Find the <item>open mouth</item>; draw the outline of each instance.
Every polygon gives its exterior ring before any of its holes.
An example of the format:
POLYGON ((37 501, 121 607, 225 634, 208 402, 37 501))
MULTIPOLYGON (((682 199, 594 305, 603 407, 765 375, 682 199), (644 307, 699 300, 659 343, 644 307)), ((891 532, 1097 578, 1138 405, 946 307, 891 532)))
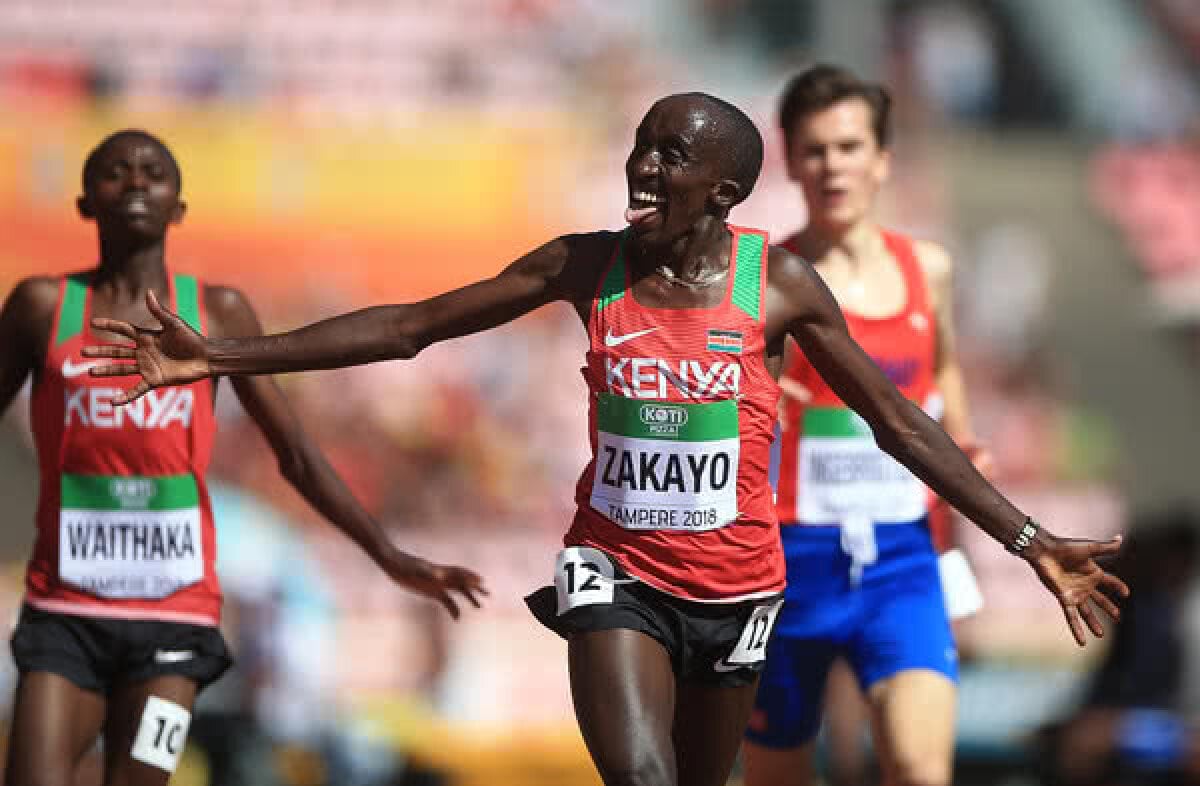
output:
POLYGON ((150 211, 148 203, 144 197, 136 196, 124 201, 122 207, 125 214, 132 216, 141 216, 148 215, 150 211))
POLYGON ((631 195, 625 217, 628 223, 639 228, 647 226, 648 222, 657 221, 661 222, 662 211, 666 205, 665 197, 645 191, 634 191, 631 195))

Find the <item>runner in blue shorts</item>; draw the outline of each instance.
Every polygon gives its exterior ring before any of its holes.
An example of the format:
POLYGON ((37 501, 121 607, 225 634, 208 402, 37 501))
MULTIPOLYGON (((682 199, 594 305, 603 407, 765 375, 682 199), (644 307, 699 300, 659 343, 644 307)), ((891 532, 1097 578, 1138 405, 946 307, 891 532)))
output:
MULTIPOLYGON (((813 744, 821 724, 827 677, 836 659, 846 660, 867 698, 881 766, 889 783, 941 786, 951 781, 957 654, 946 611, 928 519, 932 497, 922 482, 877 446, 872 431, 821 379, 803 353, 787 352, 778 463, 777 504, 788 571, 788 587, 747 734, 747 786, 805 785, 813 782, 813 744)), ((839 302, 852 335, 905 396, 934 416, 969 454, 973 444, 951 321, 951 260, 942 248, 883 229, 869 217, 874 198, 888 174, 888 95, 882 87, 865 83, 842 69, 819 65, 792 80, 780 110, 790 177, 802 186, 809 214, 809 224, 783 244, 811 261, 839 302)))

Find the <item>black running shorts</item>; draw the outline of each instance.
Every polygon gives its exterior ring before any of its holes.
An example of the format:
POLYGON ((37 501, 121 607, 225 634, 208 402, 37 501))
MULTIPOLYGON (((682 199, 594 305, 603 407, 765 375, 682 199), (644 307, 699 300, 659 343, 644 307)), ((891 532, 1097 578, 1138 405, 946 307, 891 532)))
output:
POLYGON ((584 547, 570 547, 559 553, 554 585, 543 587, 525 598, 528 607, 539 621, 564 638, 576 633, 625 628, 642 632, 657 640, 668 652, 677 679, 734 687, 753 683, 765 662, 767 641, 782 601, 782 594, 742 601, 713 603, 687 600, 659 591, 624 572, 602 551, 584 547))
POLYGON ((18 670, 22 673, 42 671, 60 675, 85 690, 106 694, 117 684, 143 681, 165 675, 178 675, 195 680, 201 689, 218 679, 232 663, 224 638, 216 627, 161 621, 78 616, 44 611, 25 604, 11 640, 11 647, 18 670))

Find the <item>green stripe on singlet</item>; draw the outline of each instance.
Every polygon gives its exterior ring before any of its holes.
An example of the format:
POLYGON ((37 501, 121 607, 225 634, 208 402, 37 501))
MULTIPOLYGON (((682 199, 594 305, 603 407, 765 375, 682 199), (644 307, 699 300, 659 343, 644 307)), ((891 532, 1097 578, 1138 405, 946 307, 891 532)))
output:
POLYGON ((184 274, 175 274, 173 280, 175 304, 175 308, 181 319, 196 331, 201 332, 199 301, 199 289, 196 277, 184 274))
POLYGON ((874 437, 867 422, 850 409, 838 407, 806 407, 803 414, 802 433, 804 437, 846 438, 851 437, 874 437))
POLYGON ((762 234, 743 232, 738 234, 735 279, 733 284, 732 301, 734 305, 756 321, 760 319, 761 305, 761 285, 764 239, 762 234))
POLYGON ((197 507, 199 498, 196 480, 192 474, 149 477, 123 476, 83 475, 64 473, 61 477, 61 508, 66 509, 109 510, 124 510, 133 509, 153 511, 175 510, 197 507))
POLYGON ((67 276, 63 297, 60 306, 57 331, 55 343, 60 344, 81 333, 84 326, 84 319, 87 295, 87 286, 80 276, 67 276))
POLYGON ((601 311, 610 305, 620 300, 625 295, 626 287, 626 282, 624 252, 624 233, 618 240, 615 259, 604 279, 601 288, 597 304, 597 312, 601 311))
POLYGON ((597 423, 599 430, 632 438, 666 440, 688 442, 702 442, 738 438, 738 415, 736 399, 729 399, 715 402, 691 404, 641 401, 607 393, 599 393, 597 403, 597 423))

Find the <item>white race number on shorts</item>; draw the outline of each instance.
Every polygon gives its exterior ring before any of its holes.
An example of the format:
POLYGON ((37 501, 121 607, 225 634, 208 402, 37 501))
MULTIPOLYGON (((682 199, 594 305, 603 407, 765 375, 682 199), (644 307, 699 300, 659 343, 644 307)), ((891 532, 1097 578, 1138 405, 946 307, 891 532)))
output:
POLYGON ((611 561, 605 553, 591 547, 568 547, 559 552, 556 560, 555 581, 557 600, 557 613, 560 615, 579 606, 613 602, 615 572, 611 561))
POLYGON ((766 645, 779 611, 783 603, 781 598, 773 602, 756 607, 750 616, 734 649, 723 659, 716 664, 717 671, 726 671, 755 665, 766 658, 766 645))
POLYGON ((963 552, 956 548, 942 553, 937 560, 947 615, 952 621, 970 616, 982 608, 984 600, 976 578, 963 552))
POLYGON ((191 717, 189 711, 176 703, 151 695, 146 701, 131 752, 132 758, 161 769, 169 773, 174 772, 184 749, 191 717))

